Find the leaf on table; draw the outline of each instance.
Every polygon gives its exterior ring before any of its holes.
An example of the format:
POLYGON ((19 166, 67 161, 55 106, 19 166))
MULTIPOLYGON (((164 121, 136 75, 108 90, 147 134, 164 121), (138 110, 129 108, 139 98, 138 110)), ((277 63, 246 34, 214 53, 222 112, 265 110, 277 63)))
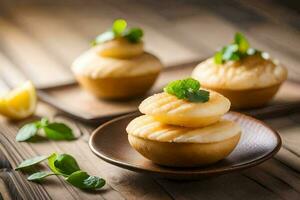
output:
POLYGON ((39 156, 29 159, 25 160, 16 167, 15 170, 18 170, 33 166, 47 159, 50 156, 46 156, 42 155, 44 156, 39 156))
POLYGON ((40 182, 45 178, 52 175, 55 175, 55 173, 51 172, 43 171, 41 172, 37 172, 33 174, 30 175, 27 179, 27 180, 35 182, 40 182))
POLYGON ((20 142, 25 141, 26 141, 32 138, 37 134, 38 128, 36 123, 29 123, 31 124, 27 124, 22 127, 18 132, 16 137, 16 141, 20 142))
POLYGON ((93 176, 88 175, 86 172, 81 171, 77 171, 73 173, 68 177, 67 176, 66 181, 70 183, 72 185, 81 189, 97 189, 103 187, 105 184, 105 180, 99 177, 93 176))
POLYGON ((50 123, 43 127, 45 133, 48 138, 54 140, 71 140, 75 139, 72 129, 70 128, 66 125, 62 123, 58 123, 54 122, 56 123, 50 123))

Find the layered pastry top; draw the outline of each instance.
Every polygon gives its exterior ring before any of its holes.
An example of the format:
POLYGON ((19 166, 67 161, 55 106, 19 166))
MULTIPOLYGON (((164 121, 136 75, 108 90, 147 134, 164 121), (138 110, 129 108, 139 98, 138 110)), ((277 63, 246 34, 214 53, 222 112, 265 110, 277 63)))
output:
POLYGON ((190 128, 174 126, 162 123, 155 120, 152 116, 143 115, 131 121, 127 127, 126 131, 131 135, 145 139, 163 142, 193 143, 209 143, 223 141, 233 137, 240 134, 241 130, 239 126, 235 123, 231 121, 227 120, 220 120, 219 122, 212 125, 200 128, 190 128))
POLYGON ((143 33, 141 29, 135 28, 128 29, 125 20, 116 20, 112 28, 98 36, 93 42, 93 47, 78 57, 72 64, 72 70, 75 75, 85 76, 96 79, 96 78, 113 77, 129 77, 157 73, 162 69, 162 64, 157 57, 144 51, 144 46, 141 40, 143 33))
POLYGON ((190 78, 182 80, 177 80, 170 83, 164 88, 164 92, 156 94, 147 98, 140 104, 139 109, 141 113, 153 117, 155 120, 166 124, 187 127, 197 128, 210 125, 219 121, 222 116, 230 109, 230 102, 227 98, 216 92, 203 89, 200 89, 200 84, 197 80, 190 78))
POLYGON ((241 34, 237 32, 233 43, 224 47, 216 53, 214 57, 206 60, 199 64, 193 71, 192 76, 203 84, 204 87, 221 89, 239 90, 261 88, 272 86, 282 83, 287 77, 287 70, 278 61, 271 59, 267 53, 251 48, 246 38, 241 34))
POLYGON ((184 99, 180 99, 175 96, 170 94, 166 92, 159 93, 149 97, 140 104, 139 109, 143 114, 154 116, 159 115, 164 115, 171 116, 175 115, 185 117, 187 118, 192 117, 203 117, 220 116, 226 113, 230 108, 230 101, 222 95, 216 92, 207 90, 202 90, 209 92, 209 100, 205 102, 197 103, 199 102, 191 102, 184 99))

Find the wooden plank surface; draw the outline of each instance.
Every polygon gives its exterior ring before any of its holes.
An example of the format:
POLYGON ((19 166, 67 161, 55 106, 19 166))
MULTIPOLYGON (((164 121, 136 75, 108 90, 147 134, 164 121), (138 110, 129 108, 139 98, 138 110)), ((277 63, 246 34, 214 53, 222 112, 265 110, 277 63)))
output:
MULTIPOLYGON (((0 8, 0 95, 27 79, 31 79, 40 88, 72 83, 74 79, 69 69, 72 60, 88 47, 91 39, 109 25, 113 19, 123 17, 129 20, 130 24, 143 27, 146 33, 145 38, 146 48, 161 57, 165 64, 170 65, 208 57, 220 46, 231 41, 234 32, 241 31, 247 35, 254 46, 265 50, 288 66, 290 82, 285 86, 287 90, 281 90, 280 96, 286 101, 287 91, 297 100, 300 91, 297 84, 300 80, 299 55, 300 44, 299 33, 299 10, 290 6, 290 1, 269 0, 265 1, 228 1, 207 0, 201 1, 177 1, 164 0, 160 1, 142 0, 99 1, 95 0, 86 1, 76 0, 72 1, 54 0, 37 1, 33 0, 18 1, 14 0, 1 0, 0 8)), ((258 199, 284 199, 291 200, 300 198, 300 116, 299 112, 265 121, 279 132, 283 140, 283 146, 276 157, 256 167, 240 172, 204 180, 189 182, 179 182, 161 179, 157 179, 118 168, 99 159, 88 148, 88 137, 95 127, 72 119, 55 109, 43 103, 39 103, 37 113, 33 118, 18 122, 10 122, 0 116, 0 199, 158 199, 258 199), (86 192, 75 188, 67 184, 60 178, 52 177, 42 184, 29 183, 24 175, 12 169, 25 158, 55 152, 71 153, 78 160, 80 167, 91 174, 104 177, 107 181, 107 186, 102 190, 95 192, 86 192), (38 143, 19 143, 14 140, 19 127, 24 123, 43 116, 66 122, 74 129, 79 137, 76 141, 66 142, 58 142, 46 141, 38 143)), ((74 91, 75 97, 78 91, 74 91)))

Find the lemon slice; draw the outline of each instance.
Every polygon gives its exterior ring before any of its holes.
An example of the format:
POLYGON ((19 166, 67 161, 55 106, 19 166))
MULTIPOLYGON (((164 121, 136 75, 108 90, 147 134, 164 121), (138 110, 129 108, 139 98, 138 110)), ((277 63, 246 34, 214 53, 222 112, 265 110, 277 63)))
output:
POLYGON ((9 93, 2 97, 0 97, 0 114, 10 119, 23 119, 31 115, 35 112, 37 101, 37 97, 35 88, 31 81, 27 81, 20 86, 9 92, 9 93))

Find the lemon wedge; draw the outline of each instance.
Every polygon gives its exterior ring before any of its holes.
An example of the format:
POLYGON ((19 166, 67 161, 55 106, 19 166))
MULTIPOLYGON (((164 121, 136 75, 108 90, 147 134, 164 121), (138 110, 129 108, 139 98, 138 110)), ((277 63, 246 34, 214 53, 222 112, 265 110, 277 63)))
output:
POLYGON ((35 88, 31 81, 26 81, 25 83, 9 92, 9 93, 2 97, 0 97, 0 114, 10 119, 23 119, 31 115, 35 112, 37 101, 37 97, 35 88))

